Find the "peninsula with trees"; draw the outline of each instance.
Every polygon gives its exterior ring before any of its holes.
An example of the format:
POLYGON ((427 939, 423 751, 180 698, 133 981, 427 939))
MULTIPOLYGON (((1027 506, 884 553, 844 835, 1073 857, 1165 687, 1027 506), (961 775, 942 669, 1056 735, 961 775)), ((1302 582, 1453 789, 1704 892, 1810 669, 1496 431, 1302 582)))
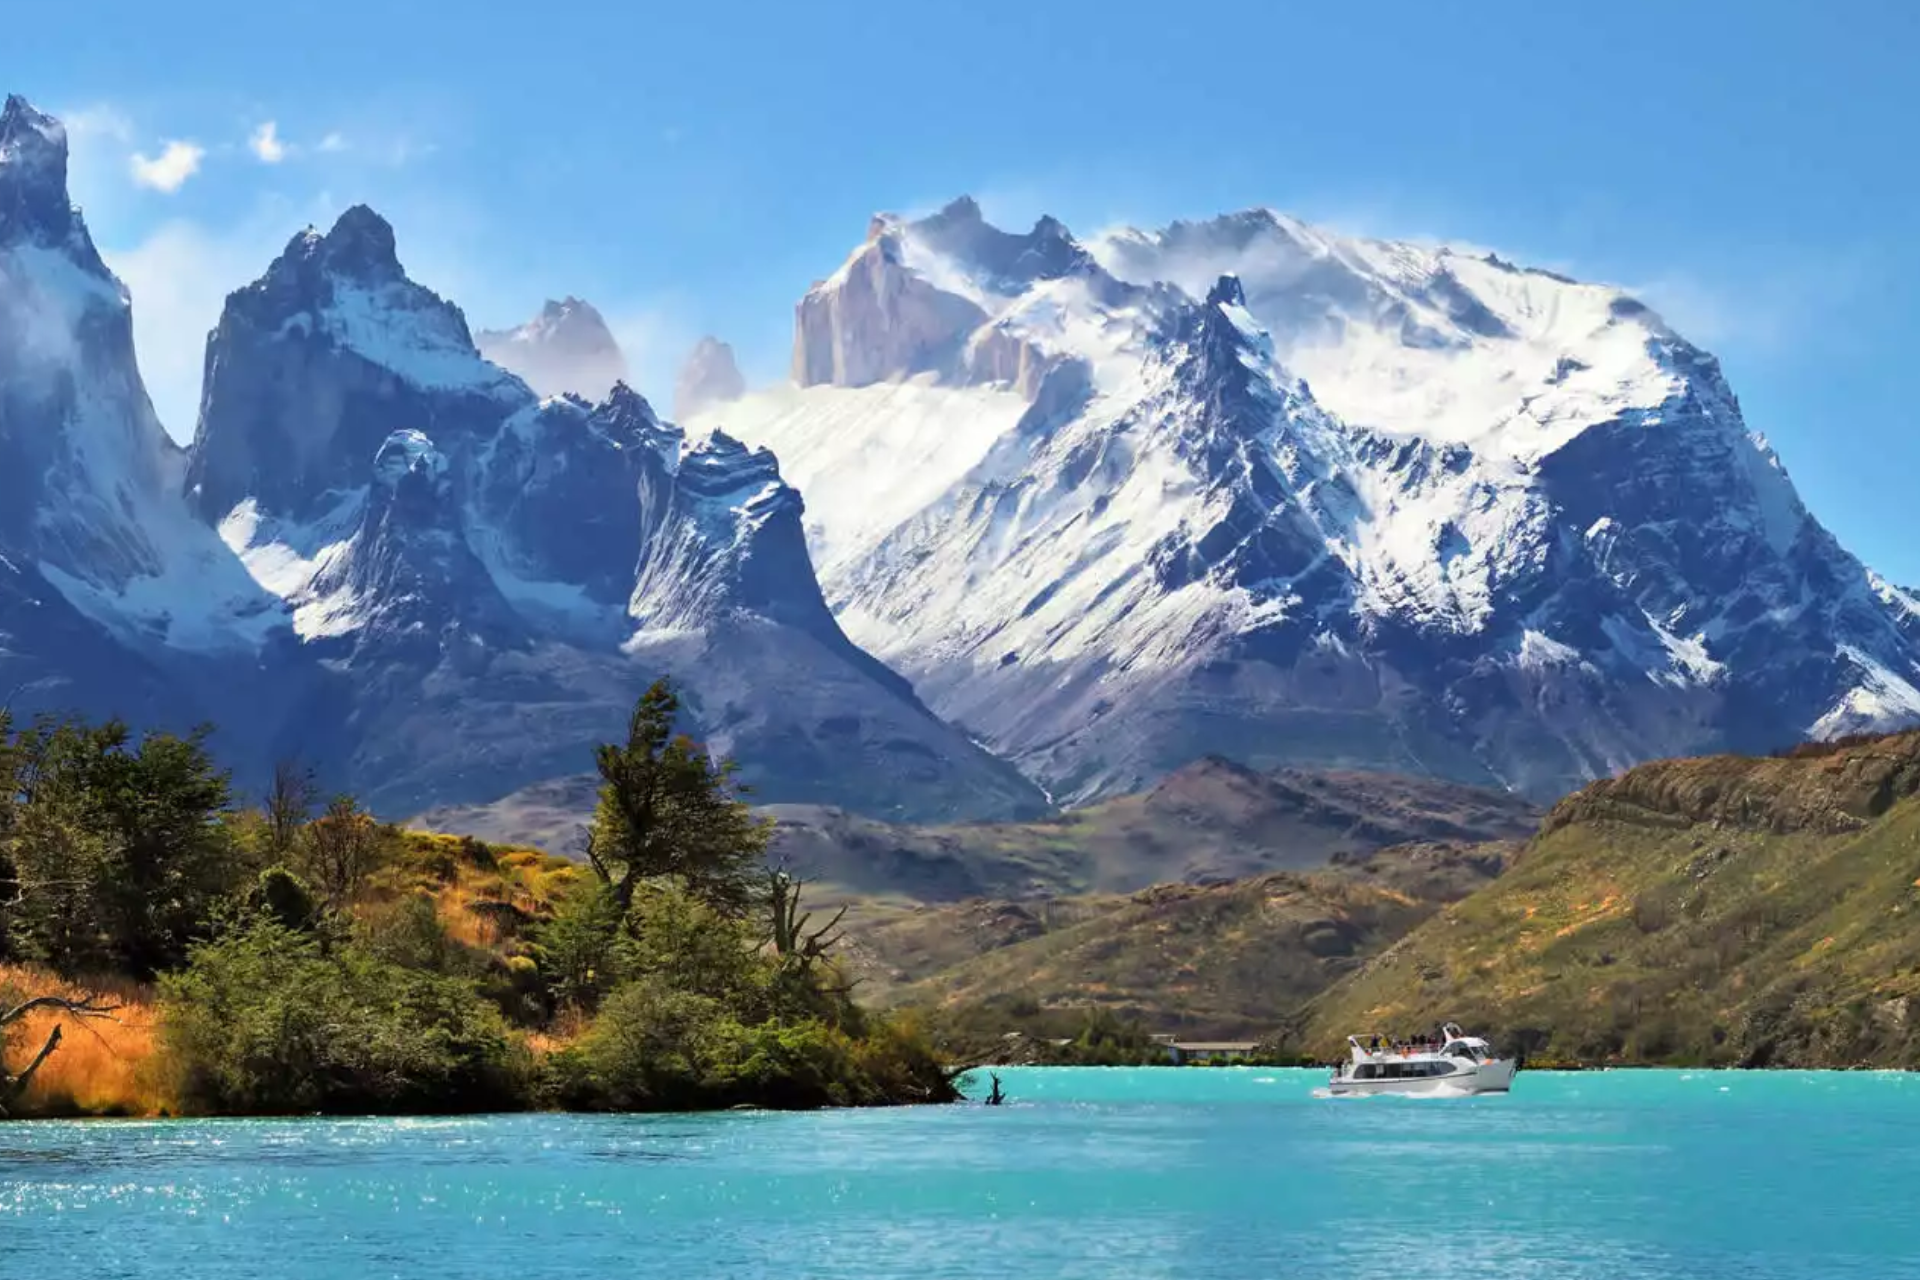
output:
POLYGON ((678 697, 663 681, 638 700, 625 741, 599 747, 600 798, 581 860, 382 824, 347 795, 324 800, 301 768, 283 765, 258 805, 241 804, 207 749, 206 734, 133 736, 124 724, 45 720, 25 727, 0 719, 0 1114, 258 1114, 452 1112, 518 1109, 657 1110, 934 1103, 957 1099, 953 1076, 908 1019, 861 1009, 833 954, 838 919, 806 909, 802 880, 766 862, 767 826, 751 814, 728 765, 676 730, 678 697))

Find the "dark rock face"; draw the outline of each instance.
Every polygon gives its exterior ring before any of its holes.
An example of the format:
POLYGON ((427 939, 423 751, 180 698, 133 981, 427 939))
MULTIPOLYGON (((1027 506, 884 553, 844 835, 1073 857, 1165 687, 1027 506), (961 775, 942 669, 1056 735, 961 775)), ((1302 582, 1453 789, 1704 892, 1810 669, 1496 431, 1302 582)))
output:
POLYGON ((200 696, 212 671, 221 674, 211 693, 247 698, 255 653, 272 646, 285 621, 278 603, 255 586, 212 533, 193 521, 177 490, 183 460, 154 415, 135 364, 129 302, 122 284, 106 269, 66 191, 67 143, 61 124, 12 96, 0 112, 0 696, 17 716, 79 712, 96 717, 119 714, 137 726, 185 730, 204 714, 209 700, 200 696))
POLYGON ((534 319, 512 330, 483 330, 474 336, 479 350, 487 359, 517 375, 542 396, 572 394, 598 400, 630 377, 625 357, 601 313, 582 299, 571 297, 558 301, 549 300, 534 319))
POLYGON ((70 203, 67 190, 68 147, 64 127, 52 117, 35 110, 22 96, 9 95, 0 111, 0 241, 77 248, 81 267, 103 270, 84 227, 70 203))
POLYGON ((523 384, 479 360, 460 309, 406 278, 396 255, 393 231, 377 214, 356 205, 324 236, 311 229, 297 235, 258 281, 231 294, 208 348, 207 379, 186 482, 202 518, 221 520, 245 497, 265 512, 302 520, 315 518, 329 495, 361 485, 374 452, 395 432, 429 428, 450 448, 449 433, 464 438, 492 432, 505 410, 532 399, 523 384))

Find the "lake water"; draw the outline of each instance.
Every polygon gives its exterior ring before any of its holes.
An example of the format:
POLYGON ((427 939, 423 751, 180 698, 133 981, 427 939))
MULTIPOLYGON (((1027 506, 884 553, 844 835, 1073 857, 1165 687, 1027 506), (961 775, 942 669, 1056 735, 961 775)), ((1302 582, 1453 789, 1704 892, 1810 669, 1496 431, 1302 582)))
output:
POLYGON ((801 1115, 741 1114, 680 1118, 524 1116, 437 1120, 0 1123, 0 1276, 8 1280, 103 1280, 109 1277, 752 1277, 1343 1277, 1421 1273, 1454 1277, 1742 1280, 1920 1277, 1920 1076, 1873 1073, 1523 1073, 1510 1097, 1436 1100, 1316 1098, 1325 1073, 1246 1069, 1006 1070, 1010 1105, 801 1115))

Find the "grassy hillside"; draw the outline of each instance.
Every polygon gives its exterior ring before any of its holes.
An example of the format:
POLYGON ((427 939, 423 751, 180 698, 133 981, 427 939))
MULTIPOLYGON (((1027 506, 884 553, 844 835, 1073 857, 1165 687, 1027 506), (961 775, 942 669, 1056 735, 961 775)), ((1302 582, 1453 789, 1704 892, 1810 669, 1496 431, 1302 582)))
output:
POLYGON ((1507 846, 1419 845, 1343 857, 1339 864, 1307 872, 1278 872, 1217 885, 1166 884, 1129 895, 1092 895, 1045 901, 979 901, 935 907, 862 907, 850 931, 849 967, 863 978, 864 999, 967 1013, 968 1020, 1011 1027, 1049 1009, 1100 1009, 1159 1030, 1211 1035, 1264 1036, 1289 1012, 1438 909, 1484 885, 1499 871, 1507 846))
POLYGON ((1346 1032, 1428 1026, 1445 1017, 1488 1030, 1536 1053, 1579 1060, 1766 1065, 1920 1064, 1920 736, 1912 733, 1758 759, 1720 757, 1649 764, 1568 797, 1498 883, 1444 911, 1317 1000, 1299 1024, 1300 1045, 1331 1051, 1346 1032))

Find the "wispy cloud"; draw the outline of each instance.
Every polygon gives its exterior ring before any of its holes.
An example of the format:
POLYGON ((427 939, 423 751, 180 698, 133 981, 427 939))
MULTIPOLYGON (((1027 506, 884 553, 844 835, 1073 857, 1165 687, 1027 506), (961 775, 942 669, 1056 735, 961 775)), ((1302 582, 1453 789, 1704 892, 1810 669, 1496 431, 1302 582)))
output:
POLYGON ((349 145, 345 137, 340 132, 328 132, 319 143, 317 149, 324 153, 340 153, 348 150, 349 145))
POLYGON ((142 153, 135 153, 130 160, 130 171, 136 184, 165 193, 177 192, 198 170, 205 153, 203 148, 189 141, 169 140, 157 156, 150 158, 142 153))
POLYGON ((56 115, 62 122, 71 140, 107 139, 122 143, 130 142, 133 136, 133 128, 129 118, 116 108, 106 104, 97 104, 89 107, 56 111, 56 115))
POLYGON ((257 127, 250 137, 248 145, 255 157, 263 163, 271 165, 280 163, 288 157, 289 150, 285 142, 278 137, 276 121, 268 120, 257 127))

